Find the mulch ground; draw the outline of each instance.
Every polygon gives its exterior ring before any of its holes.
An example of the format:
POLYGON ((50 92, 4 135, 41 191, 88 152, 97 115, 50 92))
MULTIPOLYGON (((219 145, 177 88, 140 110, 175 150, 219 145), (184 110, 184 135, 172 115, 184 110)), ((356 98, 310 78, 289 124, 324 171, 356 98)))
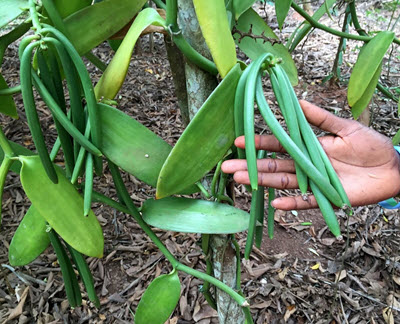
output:
MULTIPOLYGON (((250 260, 242 260, 242 288, 251 305, 251 311, 257 324, 268 323, 400 323, 400 229, 398 212, 383 209, 376 205, 355 208, 354 216, 349 219, 341 212, 337 212, 345 240, 339 242, 330 234, 318 210, 282 212, 275 212, 275 237, 270 241, 266 234, 261 249, 254 249, 250 260), (311 222, 312 226, 302 226, 302 222, 311 222)), ((70 308, 66 299, 60 269, 53 250, 49 248, 30 265, 13 269, 8 264, 8 247, 14 232, 30 204, 21 187, 18 175, 9 173, 3 199, 3 215, 0 239, 0 323, 132 323, 135 309, 146 287, 156 276, 171 271, 171 266, 131 217, 99 204, 93 204, 93 209, 103 227, 105 240, 105 252, 103 259, 87 258, 101 302, 101 308, 97 310, 84 294, 84 304, 74 309, 70 308)), ((176 142, 183 129, 162 37, 155 35, 154 49, 150 51, 148 35, 142 40, 140 50, 134 53, 125 84, 118 98, 119 108, 142 123, 171 144, 176 142)), ((354 48, 360 42, 349 42, 343 60, 340 83, 322 82, 330 74, 338 42, 337 38, 315 30, 294 53, 300 81, 296 89, 299 96, 343 117, 351 118, 346 101, 346 82, 356 58, 354 48)), ((206 303, 199 289, 202 282, 182 273, 180 277, 182 285, 181 300, 168 323, 218 323, 217 314, 206 303)), ((205 271, 204 257, 198 245, 200 235, 155 231, 178 260, 191 267, 205 271)), ((392 137, 399 126, 396 104, 383 98, 378 93, 371 104, 372 128, 392 137)), ((20 116, 19 121, 2 116, 2 125, 8 138, 34 150, 29 132, 21 98, 18 94, 15 98, 20 116)), ((383 8, 372 7, 368 1, 360 5, 360 12, 367 13, 361 21, 368 31, 386 27, 391 14, 383 8)), ((155 190, 127 174, 123 175, 133 200, 137 206, 154 195, 155 190)), ((7 51, 1 70, 10 85, 18 84, 17 46, 12 45, 7 51)), ((389 66, 385 65, 383 82, 389 86, 398 86, 399 64, 395 47, 389 66)), ((56 135, 50 114, 44 105, 38 105, 47 142, 54 143, 56 135)), ((96 189, 111 197, 116 196, 110 174, 106 173, 104 177, 96 179, 96 189)), ((282 40, 291 33, 300 21, 299 15, 292 12, 283 32, 276 31, 282 40)), ((249 197, 241 186, 236 186, 236 207, 249 210, 249 197)), ((277 29, 272 6, 266 5, 258 8, 269 24, 277 29)), ((107 63, 113 54, 105 43, 94 52, 107 63)), ((334 21, 324 17, 322 22, 339 29, 338 18, 343 16, 341 9, 334 21)), ((92 78, 95 82, 102 74, 89 63, 92 78)), ((246 233, 238 233, 236 237, 241 247, 245 245, 246 233)), ((259 133, 267 132, 267 127, 260 122, 255 126, 259 133)), ((272 97, 271 89, 266 86, 266 94, 272 97)), ((278 191, 277 195, 289 195, 287 191, 278 191)))

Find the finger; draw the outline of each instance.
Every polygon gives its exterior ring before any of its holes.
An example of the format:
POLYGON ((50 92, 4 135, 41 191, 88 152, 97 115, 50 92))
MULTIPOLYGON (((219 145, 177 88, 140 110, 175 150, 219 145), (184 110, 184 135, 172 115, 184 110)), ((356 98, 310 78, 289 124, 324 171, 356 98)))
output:
MULTIPOLYGON (((255 137, 255 141, 256 149, 260 150, 260 149, 272 152, 285 152, 285 151, 279 141, 272 135, 256 135, 255 137)), ((235 145, 236 147, 244 149, 245 147, 245 140, 244 136, 241 136, 235 139, 235 145)))
POLYGON ((318 208, 318 205, 316 201, 314 196, 307 196, 307 199, 305 200, 300 196, 293 196, 291 197, 282 197, 275 199, 271 202, 271 204, 274 208, 284 210, 304 210, 309 209, 318 208))
MULTIPOLYGON (((271 173, 282 172, 288 172, 293 173, 295 172, 295 168, 293 160, 271 159, 258 159, 257 162, 257 168, 259 172, 271 173)), ((221 170, 225 173, 232 174, 239 171, 247 171, 247 161, 243 159, 242 160, 238 159, 228 160, 223 162, 221 166, 221 170)))
POLYGON ((352 133, 355 129, 359 128, 359 124, 351 120, 345 119, 334 115, 329 112, 310 103, 304 100, 299 100, 300 104, 303 111, 308 121, 313 125, 325 131, 327 131, 337 135, 343 137, 350 133, 352 133))
MULTIPOLYGON (((258 173, 258 184, 265 187, 270 187, 278 189, 298 189, 298 184, 297 179, 295 174, 282 172, 283 173, 258 173)), ((239 171, 234 173, 234 180, 239 183, 244 184, 250 184, 249 176, 247 171, 239 171)))

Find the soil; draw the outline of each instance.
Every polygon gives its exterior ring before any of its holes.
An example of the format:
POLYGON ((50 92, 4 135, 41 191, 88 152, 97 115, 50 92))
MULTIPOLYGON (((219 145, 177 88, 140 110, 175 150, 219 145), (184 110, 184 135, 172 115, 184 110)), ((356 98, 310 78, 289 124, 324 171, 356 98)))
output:
MULTIPOLYGON (((275 232, 272 241, 265 231, 261 249, 254 248, 250 260, 242 260, 242 290, 251 305, 251 310, 255 323, 400 323, 400 232, 398 212, 384 209, 375 205, 355 208, 354 216, 349 219, 342 211, 337 212, 344 238, 338 242, 329 232, 319 210, 275 212, 275 232)), ((0 235, 0 323, 132 323, 135 310, 142 294, 150 282, 159 275, 171 271, 171 266, 131 217, 100 204, 93 204, 93 209, 103 227, 105 242, 105 252, 103 259, 87 258, 102 305, 98 310, 83 294, 83 305, 74 309, 70 308, 66 299, 60 269, 52 248, 48 248, 38 259, 24 267, 13 268, 8 265, 8 247, 15 231, 30 204, 21 187, 18 175, 10 173, 7 178, 3 201, 2 227, 0 235)), ((182 133, 183 128, 162 37, 154 34, 154 46, 150 46, 149 36, 145 36, 132 58, 126 81, 117 99, 119 108, 139 121, 173 145, 182 133)), ((339 82, 322 82, 330 74, 338 42, 337 38, 320 31, 314 31, 294 52, 300 82, 296 89, 298 95, 342 117, 351 118, 346 99, 346 84, 356 57, 354 49, 361 42, 347 42, 339 82)), ((181 299, 168 323, 218 323, 216 312, 209 307, 199 289, 201 281, 182 273, 180 277, 182 285, 181 299)), ((205 261, 198 244, 200 235, 155 230, 172 253, 184 264, 205 272, 205 261)), ((371 105, 372 128, 391 138, 399 128, 397 104, 376 94, 371 105)), ((16 120, 2 116, 1 123, 8 138, 34 150, 20 94, 15 97, 20 119, 16 120)), ((385 29, 390 18, 390 12, 371 1, 359 4, 359 13, 366 13, 361 22, 366 30, 385 29)), ((278 30, 272 5, 257 5, 257 9, 282 40, 288 37, 302 19, 291 11, 283 31, 278 30)), ((6 52, 1 71, 10 86, 18 84, 18 72, 17 45, 13 44, 6 52)), ((124 179, 133 200, 137 206, 155 194, 155 190, 124 173, 124 179)), ((399 85, 399 63, 395 47, 390 63, 386 57, 382 82, 391 88, 399 85)), ((38 105, 47 142, 53 144, 56 137, 52 117, 43 103, 38 105)), ((115 199, 115 192, 110 175, 106 170, 105 177, 96 178, 95 189, 115 199)), ((248 211, 250 198, 242 186, 235 185, 237 207, 248 211)), ((114 54, 105 42, 95 50, 95 55, 108 63, 114 54)), ((332 22, 328 16, 321 21, 339 30, 343 19, 343 7, 332 22)), ((102 73, 88 62, 92 79, 95 83, 102 73)), ((246 240, 246 233, 237 233, 236 238, 243 250, 246 240)), ((268 132, 266 127, 259 119, 255 129, 260 133, 268 132)), ((277 191, 277 195, 288 195, 294 192, 277 191)), ((265 94, 272 95, 271 90, 267 85, 265 94)), ((63 162, 60 155, 57 162, 63 162)))

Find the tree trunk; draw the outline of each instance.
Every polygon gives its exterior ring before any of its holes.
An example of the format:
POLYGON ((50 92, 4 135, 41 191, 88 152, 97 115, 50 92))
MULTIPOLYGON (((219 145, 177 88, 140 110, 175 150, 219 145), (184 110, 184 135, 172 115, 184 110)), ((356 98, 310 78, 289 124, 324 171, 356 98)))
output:
MULTIPOLYGON (((214 276, 229 286, 234 288, 236 283, 236 257, 234 248, 228 235, 212 235, 210 239, 210 249, 214 272, 214 276)), ((217 79, 213 76, 187 61, 185 65, 186 84, 188 99, 189 118, 192 119, 205 101, 217 85, 217 79)), ((197 20, 192 0, 178 0, 178 24, 184 36, 187 40, 196 50, 207 58, 211 58, 208 48, 202 35, 200 27, 197 20)), ((245 319, 241 307, 226 294, 216 290, 216 302, 220 323, 231 324, 244 323, 245 319)))

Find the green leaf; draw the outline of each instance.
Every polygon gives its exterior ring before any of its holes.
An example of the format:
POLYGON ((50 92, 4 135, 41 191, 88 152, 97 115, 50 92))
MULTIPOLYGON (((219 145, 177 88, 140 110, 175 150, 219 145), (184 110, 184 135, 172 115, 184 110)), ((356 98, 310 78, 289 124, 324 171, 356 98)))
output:
POLYGON ((165 21, 154 8, 146 8, 140 12, 129 29, 113 58, 107 67, 99 81, 95 87, 95 93, 97 98, 113 99, 121 88, 126 76, 133 50, 137 40, 144 29, 151 25, 161 26, 166 28, 165 21))
POLYGON ((240 16, 240 15, 246 11, 252 6, 255 1, 256 0, 232 0, 233 4, 233 8, 235 19, 237 21, 240 16))
POLYGON ((222 78, 224 78, 237 61, 235 44, 231 34, 230 24, 229 23, 224 0, 193 0, 196 13, 204 38, 219 72, 222 78))
POLYGON ((241 74, 240 64, 236 64, 205 102, 183 133, 169 155, 162 168, 158 179, 156 197, 161 198, 177 193, 199 180, 210 170, 211 170, 227 151, 233 143, 235 136, 234 132, 233 109, 235 92, 237 84, 241 74))
POLYGON ((1 5, 0 3, 1 8, 0 13, 0 27, 3 27, 16 18, 25 10, 23 9, 28 7, 28 0, 1 0, 1 5))
POLYGON ((347 96, 348 104, 352 106, 361 98, 374 77, 382 62, 384 56, 393 41, 395 34, 389 30, 380 32, 361 49, 359 55, 350 77, 347 96))
MULTIPOLYGON (((297 70, 291 55, 283 44, 277 44, 273 45, 269 42, 266 42, 262 39, 254 39, 250 37, 245 37, 240 40, 240 35, 235 32, 234 37, 235 41, 238 46, 247 56, 253 60, 257 59, 261 55, 267 52, 269 52, 275 56, 282 58, 282 66, 289 78, 291 83, 293 86, 298 84, 297 74, 297 70)), ((237 22, 236 28, 240 31, 245 33, 249 32, 251 28, 254 35, 263 35, 270 38, 279 40, 276 35, 272 30, 254 10, 250 8, 246 12, 242 14, 237 22)))
POLYGON ((146 0, 106 0, 87 7, 67 17, 64 21, 71 41, 78 52, 82 55, 88 52, 95 47, 112 36, 128 23, 140 10, 143 6, 146 0))
MULTIPOLYGON (((15 103, 12 95, 2 96, 0 94, 0 113, 2 113, 15 119, 18 119, 19 117, 17 112, 15 103)), ((0 74, 0 90, 3 89, 7 89, 9 88, 6 82, 1 73, 0 74)))
POLYGON ((351 111, 354 118, 355 119, 357 119, 368 105, 370 102, 372 98, 379 80, 380 75, 382 70, 382 64, 381 64, 376 71, 373 77, 369 83, 368 86, 363 94, 359 100, 352 106, 351 111))
POLYGON ((19 225, 11 241, 9 249, 9 261, 12 266, 22 266, 28 264, 34 260, 47 248, 50 243, 49 237, 46 231, 47 225, 46 221, 32 205, 28 210, 19 225))
MULTIPOLYGON (((11 147, 13 151, 16 155, 21 155, 30 156, 36 154, 34 153, 28 149, 14 142, 10 141, 9 142, 11 147)), ((21 164, 19 161, 15 161, 12 165, 10 169, 12 171, 16 173, 19 173, 21 168, 21 164)), ((4 157, 4 153, 1 147, 0 148, 0 163, 3 161, 4 157)))
MULTIPOLYGON (((100 103, 98 105, 99 120, 101 124, 102 140, 100 149, 104 155, 114 163, 127 172, 133 175, 142 181, 154 187, 156 186, 159 173, 172 148, 171 146, 143 125, 119 110, 108 105, 100 103)), ((198 192, 198 188, 191 182, 181 193, 188 194, 198 192)))
POLYGON ((122 40, 120 39, 111 39, 107 40, 107 41, 112 50, 115 52, 117 51, 122 42, 122 40))
POLYGON ((93 0, 55 0, 54 3, 61 17, 64 18, 86 7, 91 5, 92 1, 93 0))
POLYGON ((81 196, 75 188, 63 174, 59 168, 56 168, 58 183, 54 184, 47 176, 39 157, 37 156, 21 156, 20 159, 22 163, 21 174, 21 183, 28 197, 39 213, 62 238, 69 244, 78 251, 89 256, 98 257, 102 257, 104 244, 102 229, 92 210, 87 217, 83 217, 83 200, 81 196))
POLYGON ((281 29, 289 11, 292 1, 293 0, 277 0, 279 1, 275 1, 275 7, 276 15, 279 27, 281 29))
POLYGON ((249 223, 249 214, 242 210, 226 204, 202 200, 176 197, 170 197, 159 200, 155 200, 151 199, 144 202, 142 209, 142 215, 145 222, 152 226, 166 230, 191 233, 216 234, 226 234, 240 232, 248 229, 249 223))
POLYGON ((400 142, 400 130, 398 130, 392 140, 393 145, 398 145, 400 142))
POLYGON ((180 296, 181 286, 177 272, 174 269, 170 274, 162 275, 153 280, 144 293, 137 307, 135 317, 135 324, 162 324, 166 322, 175 308, 179 300, 180 296))

